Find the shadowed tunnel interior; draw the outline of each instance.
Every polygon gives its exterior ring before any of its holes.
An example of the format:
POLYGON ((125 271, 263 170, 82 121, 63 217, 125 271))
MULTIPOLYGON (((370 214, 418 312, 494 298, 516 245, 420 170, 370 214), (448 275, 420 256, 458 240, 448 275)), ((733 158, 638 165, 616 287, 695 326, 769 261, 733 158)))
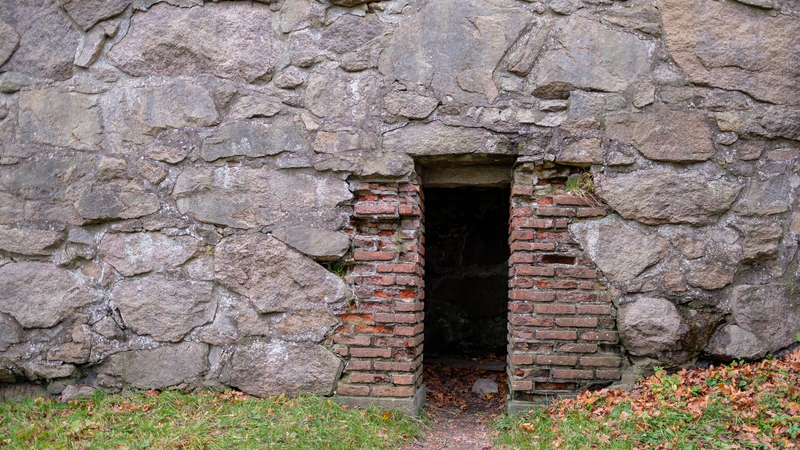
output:
POLYGON ((425 240, 426 254, 425 277, 425 356, 462 356, 492 353, 503 356, 506 352, 507 330, 508 267, 509 249, 508 244, 509 188, 460 187, 456 188, 425 188, 425 240))

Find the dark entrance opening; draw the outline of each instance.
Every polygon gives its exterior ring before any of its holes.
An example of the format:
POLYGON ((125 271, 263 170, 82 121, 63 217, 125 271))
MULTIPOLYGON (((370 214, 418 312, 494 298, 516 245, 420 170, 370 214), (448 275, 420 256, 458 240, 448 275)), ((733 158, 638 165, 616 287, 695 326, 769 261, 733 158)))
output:
POLYGON ((469 186, 448 188, 424 187, 425 208, 425 361, 438 357, 466 357, 491 354, 503 357, 506 353, 507 338, 508 260, 509 187, 477 187, 469 186))

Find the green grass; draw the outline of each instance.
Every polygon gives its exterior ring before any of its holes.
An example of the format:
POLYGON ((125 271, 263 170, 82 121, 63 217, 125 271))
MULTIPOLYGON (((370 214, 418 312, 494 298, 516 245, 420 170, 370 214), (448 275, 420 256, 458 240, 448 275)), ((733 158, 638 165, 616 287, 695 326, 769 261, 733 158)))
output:
POLYGON ((72 402, 66 405, 50 399, 42 399, 0 404, 0 449, 62 448, 67 449, 214 449, 394 449, 420 434, 420 422, 401 414, 384 412, 373 408, 365 410, 346 409, 324 398, 307 396, 291 399, 282 396, 270 399, 256 399, 237 392, 185 394, 169 391, 147 391, 108 395, 98 392, 91 399, 72 402))
POLYGON ((737 449, 800 448, 800 349, 790 357, 779 360, 767 360, 754 364, 737 363, 705 370, 682 371, 671 375, 660 369, 652 378, 640 381, 632 392, 615 391, 585 392, 576 399, 562 400, 515 418, 506 418, 495 425, 500 431, 497 444, 504 448, 521 449, 737 449))

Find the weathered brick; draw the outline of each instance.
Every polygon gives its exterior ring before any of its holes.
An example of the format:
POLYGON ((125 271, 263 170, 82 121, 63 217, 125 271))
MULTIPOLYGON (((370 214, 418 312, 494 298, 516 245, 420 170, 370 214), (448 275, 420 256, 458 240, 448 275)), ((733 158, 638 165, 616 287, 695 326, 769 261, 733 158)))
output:
POLYGON ((555 204, 560 205, 585 206, 590 206, 594 204, 592 200, 586 197, 577 196, 571 195, 558 195, 554 197, 555 204))
POLYGON ((419 276, 411 276, 397 275, 395 279, 396 284, 400 286, 418 286, 421 284, 419 276))
POLYGON ((355 283, 361 285, 370 285, 389 286, 395 284, 395 276, 372 276, 370 277, 356 277, 355 283))
POLYGON ((576 356, 556 355, 536 355, 536 364, 543 365, 552 365, 569 366, 573 366, 577 363, 578 359, 576 356))
POLYGON ((551 267, 533 266, 515 266, 514 268, 516 275, 526 276, 552 277, 555 273, 555 268, 551 267))
POLYGON ((417 216, 421 215, 421 211, 419 207, 410 205, 399 205, 398 209, 398 213, 401 215, 406 215, 406 216, 410 215, 417 216))
POLYGON ((349 356, 349 354, 350 348, 346 346, 335 345, 333 348, 333 352, 341 356, 345 357, 349 356))
POLYGON ((385 374, 379 374, 357 373, 352 373, 350 376, 350 383, 379 383, 388 381, 388 376, 385 374))
POLYGON ((359 304, 359 310, 364 311, 394 311, 394 302, 384 302, 364 301, 359 304))
POLYGON ((413 326, 397 326, 394 331, 396 335, 401 336, 413 336, 418 334, 422 332, 424 328, 424 324, 420 324, 413 326))
POLYGON ((541 304, 536 306, 536 314, 547 314, 564 315, 575 314, 575 310, 576 310, 574 305, 554 304, 541 304))
POLYGON ((612 311, 610 305, 604 305, 581 304, 577 305, 577 314, 588 315, 610 315, 612 311))
POLYGON ((373 314, 342 314, 338 316, 343 322, 350 323, 368 323, 373 321, 373 314))
POLYGON ((527 196, 529 197, 533 195, 533 186, 519 185, 513 185, 511 192, 511 196, 527 196))
POLYGON ((557 294, 558 302, 583 303, 593 302, 597 299, 597 295, 592 293, 568 292, 562 292, 557 294))
POLYGON ((553 228, 553 219, 545 219, 523 218, 514 218, 511 225, 513 229, 526 228, 542 229, 553 228))
POLYGON ((529 391, 533 389, 533 382, 525 380, 512 380, 511 383, 512 390, 517 391, 529 391))
POLYGON ((512 331, 512 335, 514 338, 526 341, 533 339, 534 332, 532 330, 524 329, 515 329, 512 331))
POLYGON ((517 302, 511 302, 509 305, 510 312, 517 314, 529 314, 533 312, 533 305, 525 303, 517 302))
POLYGON ((416 377, 414 374, 394 374, 393 377, 393 383, 399 385, 413 385, 416 377))
POLYGON ((377 194, 367 193, 361 193, 363 194, 359 194, 358 199, 359 202, 375 202, 379 199, 377 194))
POLYGON ((614 343, 618 340, 618 336, 616 332, 610 331, 589 331, 581 334, 581 340, 592 341, 602 341, 614 343))
POLYGON ((393 355, 391 349, 385 348, 362 348, 352 348, 350 351, 351 356, 361 358, 389 358, 393 355))
POLYGON ((419 365, 417 361, 375 361, 373 364, 374 370, 386 371, 401 372, 410 372, 416 369, 419 365))
POLYGON ((558 268, 556 271, 558 277, 570 277, 588 279, 592 279, 597 277, 597 271, 590 269, 568 268, 558 268))
POLYGON ((517 315, 511 314, 508 318, 510 324, 517 326, 551 327, 554 322, 554 317, 543 316, 517 315))
POLYGON ((572 217, 576 216, 576 212, 574 208, 563 207, 545 206, 540 206, 537 210, 537 215, 541 216, 552 217, 572 217))
POLYGON ((395 307, 396 311, 401 312, 411 312, 422 311, 424 306, 423 302, 401 302, 399 301, 395 303, 395 307))
POLYGON ((346 363, 345 370, 348 371, 367 371, 372 370, 372 360, 352 360, 352 359, 346 363))
POLYGON ((536 239, 550 241, 569 242, 572 238, 569 232, 564 232, 548 231, 536 230, 536 239))
POLYGON ((585 366, 608 367, 619 367, 621 362, 621 358, 617 356, 593 356, 589 357, 580 357, 580 364, 585 366))
POLYGON ((513 243, 513 241, 529 241, 534 239, 534 231, 516 230, 511 233, 510 239, 513 243))
POLYGON ((510 264, 532 264, 535 259, 534 254, 530 253, 518 252, 513 252, 509 260, 510 264))
POLYGON ((528 218, 533 217, 534 212, 532 208, 521 208, 517 207, 519 208, 514 208, 511 210, 510 217, 511 219, 518 217, 528 218))
POLYGON ((552 372, 553 378, 558 379, 592 379, 594 376, 594 370, 562 369, 553 369, 552 372))
POLYGON ((397 214, 397 209, 398 205, 389 203, 355 203, 355 214, 364 215, 392 215, 397 214))
POLYGON ((552 197, 546 197, 538 199, 536 203, 539 205, 553 205, 554 202, 552 197))
POLYGON ((534 280, 531 278, 514 278, 510 280, 509 285, 510 288, 528 289, 534 287, 534 280))
POLYGON ((354 289, 354 294, 357 298, 362 299, 367 299, 372 297, 373 293, 373 289, 363 288, 358 288, 354 289))
POLYGON ((533 356, 531 355, 523 355, 515 354, 513 355, 512 356, 512 364, 517 365, 529 365, 533 364, 533 356))
POLYGON ((381 313, 374 313, 374 321, 377 323, 402 323, 407 324, 416 323, 417 321, 415 314, 403 314, 381 313))
POLYGON ((387 273, 391 272, 400 273, 419 273, 420 267, 414 264, 378 264, 376 268, 377 272, 382 273, 387 273))
POLYGON ((372 394, 376 397, 412 397, 415 390, 413 386, 374 386, 372 389, 372 394))
POLYGON ((396 254, 395 252, 387 251, 355 251, 354 254, 354 260, 359 261, 387 261, 395 259, 396 254))
POLYGON ((571 317, 566 317, 562 318, 556 318, 556 325, 563 327, 571 327, 592 328, 596 328, 598 323, 597 318, 571 317))
POLYGON ((575 343, 569 343, 556 346, 554 350, 555 352, 566 353, 593 353, 597 352, 598 348, 597 344, 575 343))
POLYGON ((337 392, 339 395, 356 396, 369 396, 370 392, 370 387, 362 385, 353 385, 340 383, 337 388, 337 392))
POLYGON ((571 221, 573 219, 562 218, 558 218, 555 220, 554 227, 556 229, 565 229, 571 221))
POLYGON ((353 346, 367 346, 371 345, 371 337, 366 335, 349 335, 337 334, 333 336, 333 341, 337 344, 348 345, 353 346))
POLYGON ((542 279, 537 279, 536 284, 537 288, 544 289, 575 289, 577 286, 577 282, 572 280, 564 280, 542 279))
POLYGON ((605 209, 595 208, 578 208, 577 217, 581 218, 590 217, 594 217, 605 216, 607 212, 605 209))
POLYGON ((354 325, 354 333, 363 334, 393 334, 395 330, 391 327, 382 325, 354 325))
POLYGON ((512 290, 510 294, 510 299, 515 300, 521 300, 537 302, 550 302, 554 300, 556 296, 555 293, 529 290, 512 290))
POLYGON ((537 340, 573 340, 577 339, 577 332, 570 330, 537 330, 535 334, 537 340))
POLYGON ((399 299, 413 299, 416 297, 417 291, 413 289, 376 289, 373 295, 378 298, 399 299))
POLYGON ((596 379, 613 380, 617 380, 621 378, 621 373, 619 370, 597 369, 596 372, 596 379))

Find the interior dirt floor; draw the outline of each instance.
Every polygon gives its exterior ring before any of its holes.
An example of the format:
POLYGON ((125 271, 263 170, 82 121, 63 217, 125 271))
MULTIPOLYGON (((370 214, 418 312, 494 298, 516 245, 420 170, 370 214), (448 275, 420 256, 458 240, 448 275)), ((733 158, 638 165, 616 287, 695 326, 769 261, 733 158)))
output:
POLYGON ((426 431, 424 437, 409 444, 405 450, 434 449, 468 450, 477 449, 491 449, 495 431, 491 429, 490 423, 502 414, 504 409, 507 381, 505 370, 505 356, 488 356, 469 358, 439 358, 424 362, 423 376, 427 391, 424 415, 429 420, 430 426, 426 431), (475 381, 482 378, 491 379, 497 383, 499 392, 495 394, 481 395, 470 392, 475 381))

